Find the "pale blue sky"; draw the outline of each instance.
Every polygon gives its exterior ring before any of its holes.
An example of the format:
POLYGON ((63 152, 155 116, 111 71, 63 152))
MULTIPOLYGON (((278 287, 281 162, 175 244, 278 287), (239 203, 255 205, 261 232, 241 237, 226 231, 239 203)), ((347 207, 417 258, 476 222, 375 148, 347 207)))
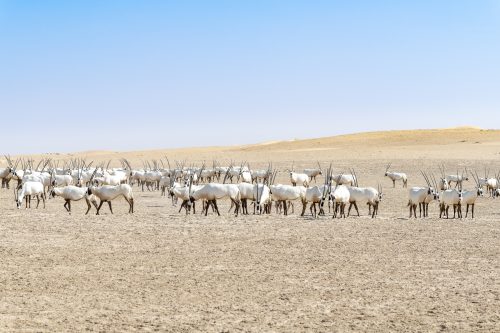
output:
POLYGON ((283 139, 315 137, 370 130, 450 127, 468 124, 489 128, 500 128, 500 1, 220 1, 0 1, 0 96, 1 128, 0 153, 64 152, 100 149, 119 150, 238 144, 283 139))

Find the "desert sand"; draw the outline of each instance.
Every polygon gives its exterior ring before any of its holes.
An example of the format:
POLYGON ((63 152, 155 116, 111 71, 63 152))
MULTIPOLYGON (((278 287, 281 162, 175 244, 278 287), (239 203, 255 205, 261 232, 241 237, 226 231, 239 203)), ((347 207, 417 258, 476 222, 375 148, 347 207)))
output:
MULTIPOLYGON (((482 174, 486 166, 492 173, 500 171, 500 131, 470 128, 440 130, 375 132, 316 139, 266 143, 241 146, 196 148, 134 152, 94 152, 43 155, 58 159, 80 156, 99 161, 126 157, 136 167, 141 167, 141 160, 168 156, 170 160, 185 160, 194 163, 216 159, 222 162, 247 160, 254 167, 265 167, 270 160, 278 169, 313 167, 319 160, 325 168, 331 161, 336 172, 354 166, 362 186, 383 185, 384 196, 377 219, 368 218, 366 207, 360 207, 362 216, 333 220, 330 213, 317 219, 297 216, 297 206, 293 215, 235 216, 227 213, 230 204, 222 203, 222 216, 184 215, 158 192, 142 192, 135 186, 136 214, 127 214, 128 206, 122 199, 114 204, 114 216, 104 207, 102 216, 84 215, 85 202, 73 203, 73 215, 66 214, 61 198, 48 200, 46 209, 16 210, 12 191, 0 190, 0 330, 9 332, 116 331, 232 332, 237 331, 270 332, 388 332, 500 332, 500 199, 478 198, 475 219, 439 220, 437 203, 431 203, 429 219, 408 219, 407 196, 400 183, 394 188, 384 174, 386 164, 392 161, 392 169, 407 172, 410 186, 424 184, 419 169, 437 172, 442 163, 450 173, 467 168, 482 174)), ((288 184, 287 175, 282 171, 278 180, 288 184)), ((472 178, 465 187, 473 188, 472 178)))

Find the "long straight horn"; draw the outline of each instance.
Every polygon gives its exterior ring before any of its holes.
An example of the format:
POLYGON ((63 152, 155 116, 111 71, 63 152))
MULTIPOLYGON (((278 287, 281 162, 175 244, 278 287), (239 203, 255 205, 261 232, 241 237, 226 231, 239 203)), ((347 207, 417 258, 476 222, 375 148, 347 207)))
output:
POLYGON ((280 171, 276 169, 274 172, 273 181, 272 179, 272 184, 274 184, 276 179, 279 172, 280 171))
POLYGON ((384 172, 388 172, 390 167, 391 167, 392 163, 391 161, 389 164, 388 162, 388 165, 386 167, 386 171, 384 172))
POLYGON ((165 156, 168 166, 169 170, 171 170, 171 168, 169 160, 167 156, 165 156))
POLYGON ((357 188, 358 186, 359 188, 358 177, 354 169, 352 169, 352 173, 354 177, 354 180, 357 188))
POLYGON ((39 171, 38 170, 40 166, 43 161, 43 160, 44 159, 40 160, 35 169, 35 171, 39 171))
POLYGON ((256 189, 257 195, 255 199, 257 204, 259 201, 259 184, 260 183, 256 182, 256 189))
POLYGON ((477 187, 481 187, 480 186, 479 178, 477 172, 475 172, 475 179, 477 187))
POLYGON ((438 184, 437 182, 434 174, 432 174, 432 178, 434 186, 434 187, 437 191, 439 188, 438 189, 438 184))
POLYGON ((224 185, 228 177, 228 175, 232 167, 231 165, 229 168, 227 168, 223 181, 223 183, 224 185))
POLYGON ((421 173, 428 186, 430 186, 429 182, 426 176, 423 171, 420 170, 421 173))
POLYGON ((47 167, 51 160, 49 158, 47 159, 46 160, 44 164, 43 164, 41 172, 45 172, 44 171, 47 167))

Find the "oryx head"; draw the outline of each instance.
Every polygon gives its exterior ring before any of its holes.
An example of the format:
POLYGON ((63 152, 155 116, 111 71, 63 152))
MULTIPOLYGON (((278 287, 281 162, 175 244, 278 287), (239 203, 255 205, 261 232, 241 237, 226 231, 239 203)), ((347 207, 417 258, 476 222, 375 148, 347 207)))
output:
POLYGON ((319 175, 323 175, 321 166, 318 160, 317 163, 319 171, 319 175))
POLYGON ((476 185, 477 195, 478 196, 483 196, 483 191, 479 176, 478 175, 476 171, 474 175, 474 173, 471 173, 472 177, 474 180, 476 185))
POLYGON ((425 173, 421 171, 420 171, 427 184, 428 188, 427 190, 427 194, 433 197, 434 200, 438 200, 439 198, 439 194, 437 190, 438 186, 435 178, 434 175, 431 175, 430 177, 425 173))
POLYGON ((448 190, 449 188, 449 184, 447 180, 445 179, 447 178, 440 178, 440 189, 443 190, 448 190))
POLYGON ((378 196, 378 201, 382 201, 383 194, 382 187, 379 183, 377 186, 378 196))
POLYGON ((390 168, 392 164, 392 162, 390 163, 386 166, 385 175, 386 176, 388 176, 388 173, 390 168))

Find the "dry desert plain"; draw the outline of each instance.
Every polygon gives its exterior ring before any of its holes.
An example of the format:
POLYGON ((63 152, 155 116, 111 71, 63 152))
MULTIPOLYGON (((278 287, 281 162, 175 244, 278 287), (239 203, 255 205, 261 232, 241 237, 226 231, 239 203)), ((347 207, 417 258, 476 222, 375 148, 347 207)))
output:
MULTIPOLYGON (((126 157, 138 168, 141 160, 164 157, 198 163, 217 159, 222 162, 248 160, 252 167, 265 167, 270 160, 282 171, 294 162, 296 169, 314 166, 318 159, 326 167, 331 161, 336 171, 355 166, 361 186, 383 185, 385 194, 377 219, 368 219, 366 207, 361 208, 362 216, 343 219, 301 217, 296 214, 232 217, 226 203, 221 217, 182 214, 157 192, 142 192, 135 186, 136 213, 129 216, 124 200, 115 203, 113 216, 104 205, 102 216, 83 216, 85 203, 75 203, 73 215, 66 214, 60 198, 49 200, 46 209, 16 210, 12 191, 0 190, 0 330, 9 332, 114 331, 233 332, 237 331, 276 332, 314 331, 323 332, 496 332, 500 331, 500 199, 479 198, 474 219, 439 220, 437 203, 431 204, 429 219, 408 219, 407 192, 399 183, 395 189, 384 175, 385 166, 390 160, 393 169, 408 172, 410 186, 424 184, 419 169, 438 172, 438 165, 444 164, 449 172, 466 167, 482 174, 485 166, 493 172, 500 172, 500 131, 471 128, 457 128, 444 130, 403 131, 367 133, 309 140, 299 140, 255 145, 132 152, 90 152, 69 155, 59 154, 43 155, 58 159, 82 156, 98 161, 126 157)), ((284 171, 278 181, 289 182, 284 171)), ((465 187, 473 187, 472 179, 465 187)))

